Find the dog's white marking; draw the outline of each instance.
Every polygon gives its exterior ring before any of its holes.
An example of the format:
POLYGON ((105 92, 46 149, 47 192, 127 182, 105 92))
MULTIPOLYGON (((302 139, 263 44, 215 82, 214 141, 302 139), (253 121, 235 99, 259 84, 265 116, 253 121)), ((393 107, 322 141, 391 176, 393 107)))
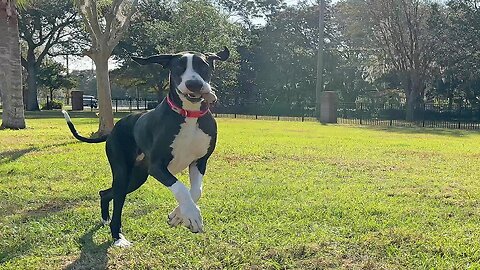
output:
MULTIPOLYGON (((193 232, 203 232, 203 223, 199 208, 193 201, 189 192, 188 188, 181 182, 178 181, 168 188, 171 190, 179 204, 180 218, 181 222, 193 232)), ((176 220, 178 226, 180 220, 176 220)))
POLYGON ((171 145, 173 158, 170 162, 167 167, 171 174, 175 175, 187 168, 191 163, 206 155, 210 145, 211 137, 205 133, 200 129, 196 118, 185 118, 185 123, 181 124, 180 131, 175 137, 173 142, 171 145))
POLYGON ((168 224, 173 227, 175 227, 181 224, 182 224, 182 216, 180 211, 180 207, 178 206, 168 215, 169 221, 168 219, 168 224))
POLYGON ((105 221, 102 217, 101 221, 103 226, 105 226, 109 224, 111 220, 110 219, 106 220, 105 221))
POLYGON ((186 54, 183 56, 187 58, 187 65, 186 69, 182 75, 181 76, 181 83, 177 86, 180 91, 185 94, 192 93, 186 86, 186 81, 191 80, 198 80, 202 82, 203 86, 200 92, 200 93, 205 94, 212 92, 210 84, 203 79, 195 70, 193 67, 193 59, 194 55, 192 54, 186 54))
POLYGON ((120 234, 120 239, 116 240, 113 245, 116 247, 119 247, 124 248, 132 246, 132 243, 127 240, 123 235, 124 234, 120 234))
POLYGON ((67 111, 63 110, 62 111, 62 112, 67 122, 71 122, 71 119, 67 111))
POLYGON ((182 102, 182 108, 186 110, 193 111, 200 111, 201 109, 201 102, 192 103, 182 95, 179 95, 180 98, 182 102))
POLYGON ((190 191, 191 196, 193 201, 197 203, 201 196, 202 192, 202 186, 203 176, 198 169, 196 164, 194 163, 189 166, 189 177, 191 186, 190 191))
MULTIPOLYGON (((202 184, 203 176, 198 169, 195 163, 192 163, 189 168, 189 174, 191 186, 190 190, 190 194, 193 202, 197 203, 201 196, 202 190, 202 184)), ((168 224, 173 227, 175 227, 181 224, 183 220, 180 208, 178 205, 168 216, 169 220, 168 219, 168 224)))

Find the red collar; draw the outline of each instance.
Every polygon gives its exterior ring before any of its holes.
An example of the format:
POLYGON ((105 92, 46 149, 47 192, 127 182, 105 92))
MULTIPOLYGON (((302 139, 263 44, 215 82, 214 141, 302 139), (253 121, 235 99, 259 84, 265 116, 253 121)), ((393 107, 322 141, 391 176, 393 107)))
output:
POLYGON ((170 99, 169 95, 167 95, 166 100, 171 109, 181 115, 188 118, 199 118, 203 116, 209 112, 209 108, 207 104, 207 108, 205 110, 195 111, 186 110, 178 106, 170 99))

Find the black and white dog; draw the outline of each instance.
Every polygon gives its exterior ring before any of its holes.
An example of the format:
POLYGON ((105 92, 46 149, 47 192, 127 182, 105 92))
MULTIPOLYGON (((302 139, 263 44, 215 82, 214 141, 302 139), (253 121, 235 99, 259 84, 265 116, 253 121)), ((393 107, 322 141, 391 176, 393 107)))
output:
POLYGON ((208 159, 214 150, 217 137, 217 127, 206 100, 215 101, 216 97, 212 91, 210 82, 215 60, 226 61, 230 54, 227 48, 217 54, 189 52, 164 55, 157 55, 146 58, 131 57, 134 61, 142 65, 151 64, 159 64, 170 70, 170 89, 167 97, 153 111, 131 114, 118 121, 109 135, 94 139, 85 138, 78 134, 67 112, 63 111, 69 127, 75 138, 81 141, 91 143, 106 142, 106 151, 113 175, 112 188, 100 191, 101 201, 101 215, 104 223, 109 223, 115 246, 125 247, 132 244, 121 234, 121 215, 126 195, 140 187, 150 174, 171 190, 179 205, 168 216, 168 223, 172 226, 184 225, 195 233, 203 231, 203 222, 197 203, 202 193, 202 180, 205 173, 208 159), (190 190, 174 176, 189 167, 190 190), (113 198, 113 215, 110 221, 109 204, 113 198))

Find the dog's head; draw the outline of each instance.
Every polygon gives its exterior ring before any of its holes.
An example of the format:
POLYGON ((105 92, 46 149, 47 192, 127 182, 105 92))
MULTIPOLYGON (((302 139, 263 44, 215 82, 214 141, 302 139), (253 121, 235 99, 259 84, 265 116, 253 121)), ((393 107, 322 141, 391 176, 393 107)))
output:
POLYGON ((225 47, 223 51, 216 53, 209 53, 185 52, 174 54, 163 54, 151 56, 146 58, 132 57, 133 60, 139 64, 143 65, 152 64, 159 64, 170 70, 170 87, 171 91, 176 91, 177 94, 182 96, 191 102, 200 102, 202 99, 202 95, 210 93, 212 89, 210 85, 211 76, 215 66, 215 61, 219 60, 224 61, 228 59, 230 54, 229 50, 225 47))

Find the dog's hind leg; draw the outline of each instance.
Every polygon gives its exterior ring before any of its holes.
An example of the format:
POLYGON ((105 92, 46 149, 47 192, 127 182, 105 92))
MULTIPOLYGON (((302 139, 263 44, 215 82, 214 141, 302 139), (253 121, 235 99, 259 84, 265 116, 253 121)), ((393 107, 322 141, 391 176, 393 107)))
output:
POLYGON ((108 188, 110 189, 103 190, 99 192, 100 197, 101 211, 101 217, 103 225, 107 225, 110 221, 109 208, 109 204, 110 202, 113 198, 113 192, 112 188, 108 188))
POLYGON ((127 193, 129 174, 125 169, 123 172, 123 176, 121 172, 117 174, 114 173, 114 178, 112 187, 113 191, 113 212, 112 219, 110 223, 111 234, 113 239, 115 240, 114 244, 115 246, 124 247, 130 246, 131 244, 121 233, 121 219, 122 211, 127 193))
POLYGON ((149 169, 144 166, 140 165, 136 165, 133 169, 130 175, 130 179, 128 188, 127 193, 130 193, 136 190, 146 182, 148 175, 148 170, 149 169))
MULTIPOLYGON (((132 192, 139 188, 140 186, 144 184, 148 176, 148 171, 146 167, 140 165, 136 165, 133 169, 130 178, 127 194, 132 192)), ((103 190, 99 192, 100 196, 101 206, 101 217, 103 225, 106 225, 110 223, 109 206, 110 202, 113 198, 113 188, 108 188, 110 189, 103 190)))
POLYGON ((128 174, 117 176, 113 183, 113 211, 112 220, 110 224, 111 232, 113 237, 115 241, 114 245, 121 247, 127 247, 132 244, 126 239, 122 233, 121 229, 122 227, 121 223, 121 219, 122 211, 125 200, 127 194, 134 191, 144 184, 148 176, 148 172, 146 168, 141 166, 134 166, 128 174))

